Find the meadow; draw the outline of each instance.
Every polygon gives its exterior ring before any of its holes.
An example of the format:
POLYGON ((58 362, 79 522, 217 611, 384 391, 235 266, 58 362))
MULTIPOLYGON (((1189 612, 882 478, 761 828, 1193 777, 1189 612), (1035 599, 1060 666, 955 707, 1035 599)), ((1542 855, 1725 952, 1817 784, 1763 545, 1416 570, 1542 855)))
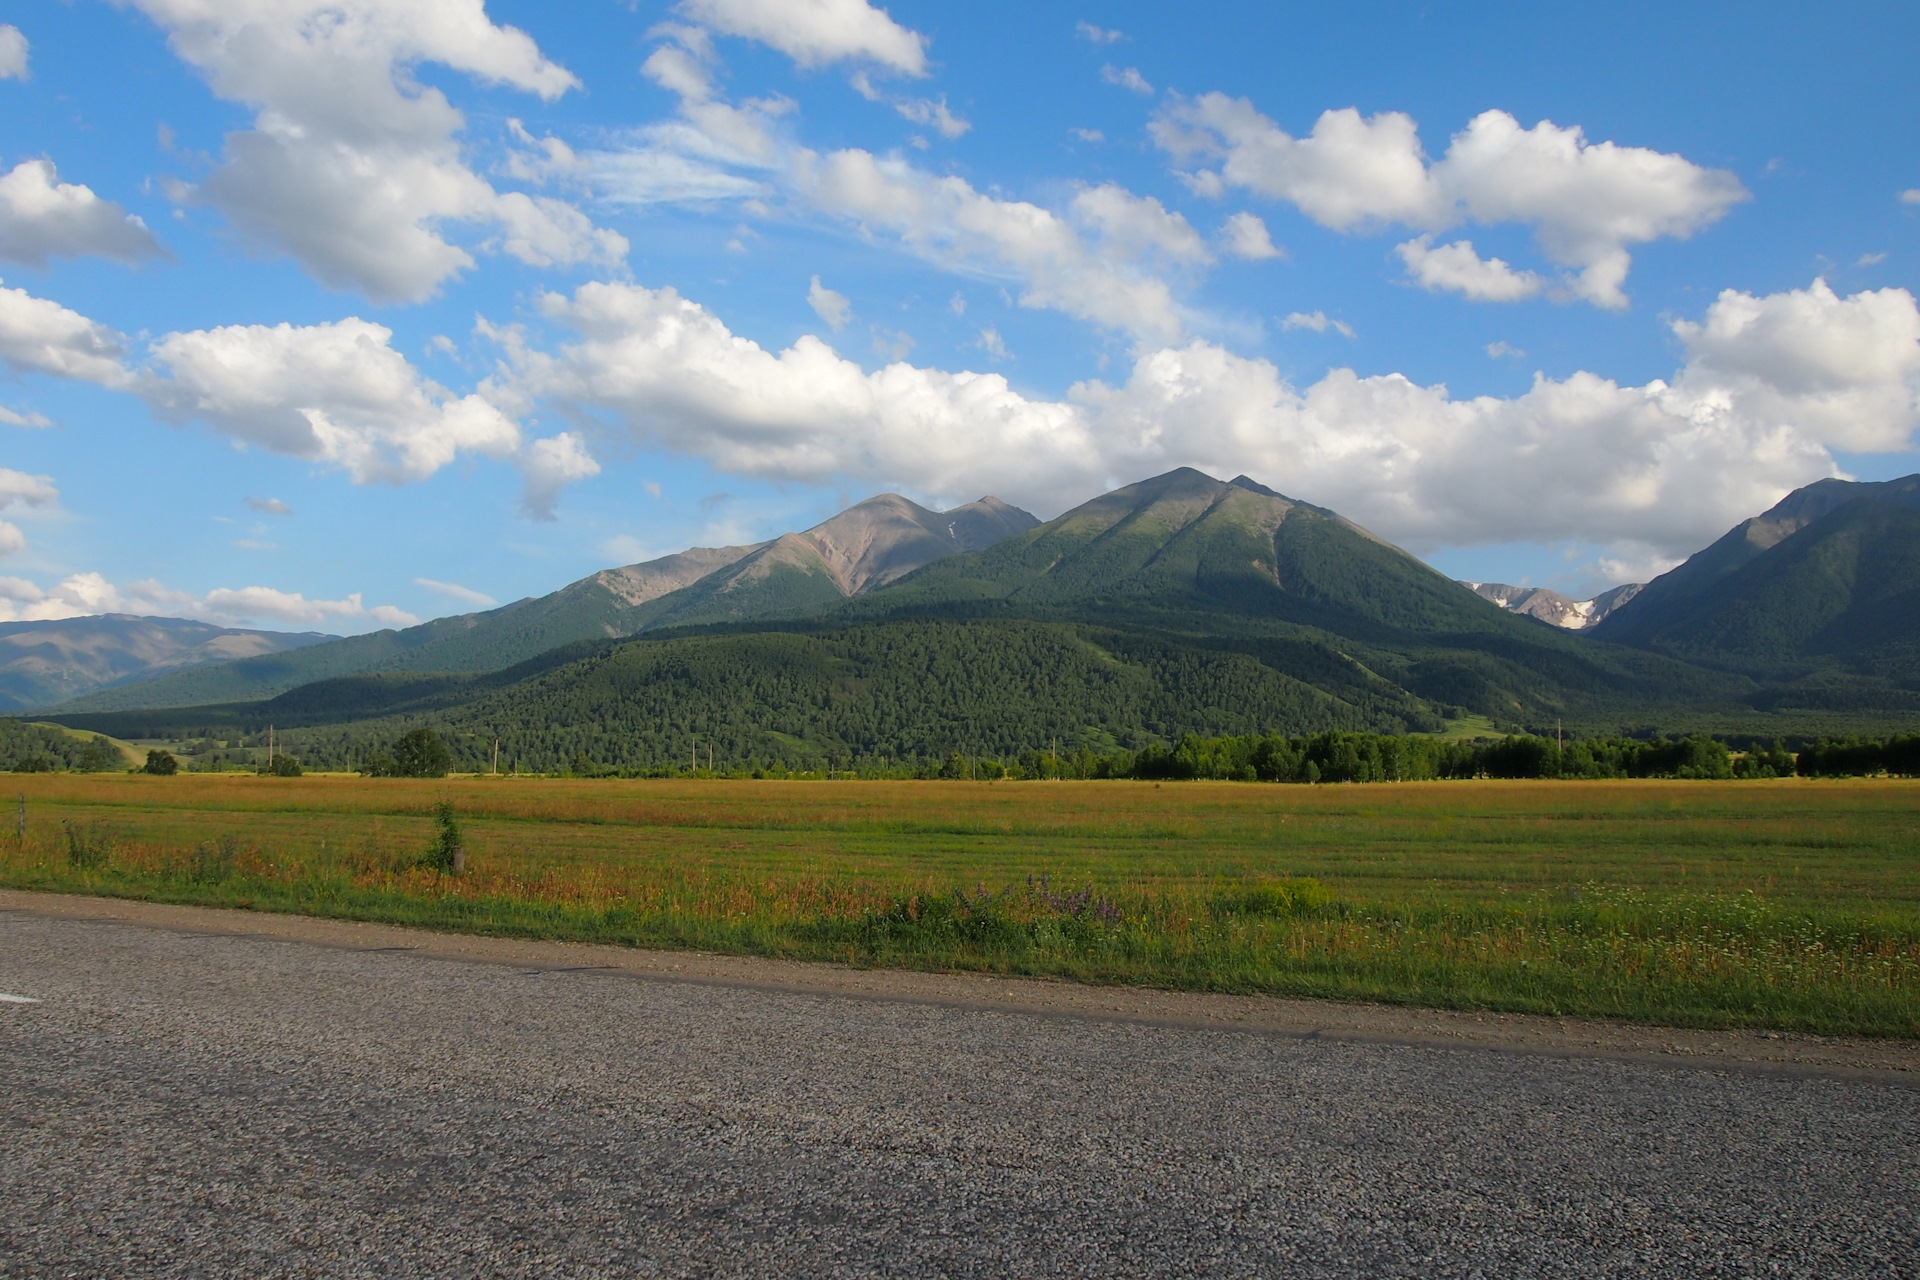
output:
POLYGON ((14 776, 0 799, 0 885, 412 924, 435 928, 904 967, 1021 973, 1075 980, 1842 1034, 1920 1037, 1920 783, 1896 780, 1438 782, 1285 786, 1246 783, 455 779, 37 774, 14 776), (450 837, 464 850, 461 875, 434 867, 428 853, 450 837), (442 804, 458 832, 435 821, 442 804))

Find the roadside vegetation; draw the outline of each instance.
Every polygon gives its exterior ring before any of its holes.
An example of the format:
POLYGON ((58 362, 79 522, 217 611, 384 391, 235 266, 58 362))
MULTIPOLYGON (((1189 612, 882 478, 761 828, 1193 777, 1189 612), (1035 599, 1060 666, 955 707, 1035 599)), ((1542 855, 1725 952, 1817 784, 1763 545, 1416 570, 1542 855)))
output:
POLYGON ((0 885, 402 923, 444 929, 930 969, 973 970, 1093 981, 1842 1034, 1920 1035, 1920 785, 1903 781, 1496 781, 1268 787, 1189 782, 1003 783, 361 778, 53 773, 15 777, 0 821, 0 885))

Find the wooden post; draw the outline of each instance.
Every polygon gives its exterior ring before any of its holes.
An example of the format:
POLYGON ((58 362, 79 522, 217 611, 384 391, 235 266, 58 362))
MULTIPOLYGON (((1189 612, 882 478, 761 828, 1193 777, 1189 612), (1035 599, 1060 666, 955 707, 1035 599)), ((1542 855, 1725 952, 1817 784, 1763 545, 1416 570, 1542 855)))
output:
POLYGON ((17 826, 17 838, 23 848, 27 822, 24 793, 20 793, 18 803, 17 826))
POLYGON ((452 874, 459 876, 464 875, 464 846, 455 846, 452 855, 452 874))

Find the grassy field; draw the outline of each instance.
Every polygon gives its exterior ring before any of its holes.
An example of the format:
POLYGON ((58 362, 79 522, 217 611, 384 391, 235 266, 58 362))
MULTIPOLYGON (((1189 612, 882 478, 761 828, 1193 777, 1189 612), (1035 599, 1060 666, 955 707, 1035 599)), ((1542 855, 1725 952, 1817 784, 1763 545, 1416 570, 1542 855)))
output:
POLYGON ((1920 1037, 1920 782, 1461 782, 1304 787, 1257 784, 406 780, 53 774, 11 777, 0 803, 0 884, 417 924, 440 928, 915 967, 989 970, 1111 982, 1885 1036, 1920 1037), (459 878, 417 865, 435 838, 434 805, 450 802, 466 853, 459 878), (22 796, 27 834, 15 835, 22 796))

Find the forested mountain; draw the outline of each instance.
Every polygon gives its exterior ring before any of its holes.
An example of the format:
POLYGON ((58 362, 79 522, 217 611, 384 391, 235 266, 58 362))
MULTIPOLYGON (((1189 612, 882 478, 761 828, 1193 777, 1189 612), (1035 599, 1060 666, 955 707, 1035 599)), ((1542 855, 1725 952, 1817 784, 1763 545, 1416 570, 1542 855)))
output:
MULTIPOLYGON (((1636 598, 1591 633, 1568 632, 1507 611, 1341 517, 1240 478, 1227 483, 1184 469, 1104 495, 1049 522, 901 573, 929 532, 926 512, 896 499, 862 505, 811 535, 709 554, 729 560, 690 584, 595 615, 580 603, 612 597, 605 575, 480 618, 465 634, 467 670, 385 670, 310 683, 270 699, 60 720, 121 738, 249 738, 272 724, 291 748, 335 768, 423 723, 448 734, 461 761, 477 765, 499 741, 503 762, 541 771, 589 763, 642 769, 690 759, 696 741, 723 759, 848 764, 1032 749, 1138 747, 1183 735, 1342 729, 1427 732, 1474 716, 1484 728, 1604 733, 1707 729, 1762 735, 1898 728, 1902 695, 1889 676, 1828 667, 1768 669, 1756 654, 1806 652, 1842 627, 1856 649, 1912 672, 1907 605, 1920 582, 1920 485, 1825 487, 1729 534, 1691 573, 1696 590, 1653 593, 1686 606, 1674 628, 1635 648, 1597 638, 1642 607, 1636 598), (480 671, 481 654, 516 654, 555 634, 540 618, 597 618, 589 636, 480 671), (781 566, 831 590, 777 595, 754 566, 781 566), (524 638, 485 649, 471 638, 484 627, 524 638), (1724 629, 1752 599, 1748 636, 1724 629), (640 635, 613 639, 608 632, 639 619, 640 635), (758 603, 729 614, 728 596, 758 603), (1825 622, 1771 623, 1773 614, 1825 622)), ((673 579, 667 569, 643 579, 628 569, 632 597, 673 579)))
POLYGON ((1797 491, 1763 515, 1745 522, 1668 574, 1661 576, 1593 632, 1597 638, 1671 655, 1701 666, 1756 674, 1770 683, 1760 700, 1767 706, 1920 711, 1920 475, 1876 484, 1826 480, 1797 491))
POLYGON ((287 633, 222 627, 186 619, 110 614, 57 620, 0 624, 0 710, 32 709, 63 702, 91 691, 149 678, 158 674, 304 648, 337 639, 320 633, 287 633))
POLYGON ((365 672, 475 672, 500 670, 575 641, 614 638, 673 623, 780 617, 821 610, 946 555, 978 549, 1038 523, 1032 515, 990 497, 947 512, 932 512, 896 495, 887 494, 865 501, 800 534, 789 534, 771 543, 690 550, 655 560, 596 573, 551 593, 482 612, 439 619, 417 626, 334 640, 307 650, 227 663, 98 692, 62 705, 62 712, 100 712, 263 699, 317 681, 365 672))

